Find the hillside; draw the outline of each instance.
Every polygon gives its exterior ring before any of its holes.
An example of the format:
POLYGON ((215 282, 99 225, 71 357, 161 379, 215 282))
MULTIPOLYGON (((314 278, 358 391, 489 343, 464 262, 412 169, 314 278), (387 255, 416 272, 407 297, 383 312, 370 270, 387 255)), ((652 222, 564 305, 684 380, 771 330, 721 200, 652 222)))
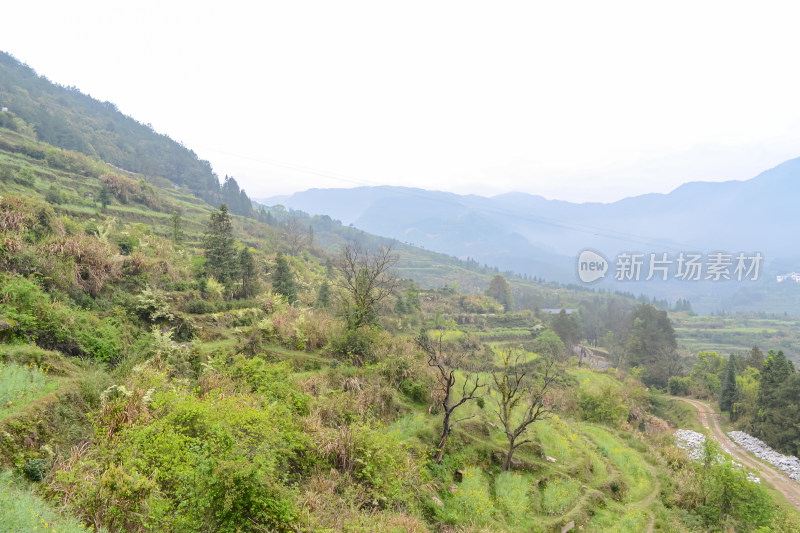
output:
MULTIPOLYGON (((746 473, 727 461, 706 469, 675 447, 667 421, 688 421, 686 412, 654 390, 660 364, 634 349, 651 334, 648 320, 657 318, 656 337, 669 334, 665 313, 628 296, 587 291, 500 274, 492 268, 404 245, 319 217, 278 209, 259 211, 256 220, 227 215, 180 188, 166 187, 84 155, 38 142, 28 124, 13 116, 14 128, 0 128, 0 436, 0 512, 10 530, 78 531, 87 526, 104 531, 557 531, 576 526, 585 531, 711 531, 721 524, 742 532, 764 526, 779 531, 794 528, 798 518, 781 497, 746 479, 746 473), (512 453, 497 408, 509 389, 500 385, 525 372, 523 404, 539 408, 541 415, 520 436, 512 453), (630 372, 587 368, 577 359, 588 338, 608 344, 596 354, 641 365, 630 372), (470 392, 467 382, 476 383, 475 396, 453 411, 453 428, 441 446, 444 413, 470 392), (382 246, 394 244, 393 268, 370 278, 382 246), (359 292, 364 284, 346 281, 372 279, 385 296, 359 292), (452 396, 447 401, 446 384, 433 359, 452 375, 452 396), (540 309, 580 307, 579 319, 540 309), (509 295, 523 310, 503 309, 509 295), (358 254, 348 271, 347 251, 358 254)), ((525 418, 525 410, 511 407, 506 422, 512 428, 525 418)))
MULTIPOLYGON (((32 127, 37 139, 55 147, 75 151, 114 166, 151 178, 164 178, 215 205, 225 200, 238 214, 249 215, 249 199, 239 198, 240 192, 237 185, 235 192, 221 189, 219 180, 208 161, 200 160, 194 152, 165 135, 157 133, 149 126, 121 113, 113 103, 98 101, 74 88, 56 85, 10 55, 0 51, 0 104, 32 127)), ((13 120, 5 119, 2 123, 7 127, 13 124, 13 120)))

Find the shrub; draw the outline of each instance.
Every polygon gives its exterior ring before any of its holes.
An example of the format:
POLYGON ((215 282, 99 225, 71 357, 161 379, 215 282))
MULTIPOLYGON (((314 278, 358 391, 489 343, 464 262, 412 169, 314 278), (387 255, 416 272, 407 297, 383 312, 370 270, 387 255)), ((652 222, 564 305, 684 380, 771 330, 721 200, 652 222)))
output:
POLYGON ((624 421, 629 409, 623 403, 618 391, 609 386, 605 386, 598 394, 593 394, 580 389, 578 399, 578 404, 583 419, 592 422, 599 422, 613 425, 617 425, 624 421))
POLYGON ((157 289, 153 289, 148 285, 135 299, 135 310, 139 316, 151 323, 156 323, 162 321, 170 322, 174 319, 166 294, 162 291, 157 289))
POLYGON ((28 185, 34 185, 36 177, 34 171, 29 167, 20 167, 17 174, 17 179, 22 183, 28 185))
POLYGON ((139 240, 136 236, 128 234, 124 234, 116 237, 116 243, 119 248, 122 255, 130 255, 133 251, 139 244, 139 240))
POLYGON ((39 253, 58 257, 72 264, 73 285, 81 292, 85 292, 95 296, 99 294, 107 282, 121 278, 121 270, 119 262, 115 260, 115 256, 108 244, 81 233, 76 235, 57 238, 39 247, 39 253))
POLYGON ((668 390, 671 395, 680 396, 685 396, 689 394, 692 381, 690 377, 685 377, 671 376, 668 381, 668 390))
POLYGON ((209 302, 205 300, 199 299, 194 299, 186 302, 184 308, 187 313, 194 314, 207 314, 215 312, 215 307, 209 302))
MULTIPOLYGON (((204 531, 236 532, 242 529, 288 531, 296 513, 292 492, 285 487, 294 475, 304 469, 302 457, 308 439, 293 426, 289 411, 277 402, 266 404, 246 395, 226 395, 210 391, 202 398, 183 390, 154 392, 148 405, 143 397, 121 393, 112 401, 122 412, 147 410, 149 416, 134 415, 133 422, 121 425, 112 433, 109 424, 119 417, 98 417, 96 431, 101 444, 85 457, 76 455, 58 467, 51 488, 62 501, 96 524, 113 530, 204 531), (158 472, 147 479, 138 472, 158 472)), ((124 390, 141 390, 140 385, 164 379, 157 375, 143 376, 140 383, 124 390)))
POLYGON ((346 328, 338 334, 333 335, 328 345, 328 350, 338 357, 351 361, 354 364, 359 365, 369 362, 374 361, 375 355, 373 347, 377 336, 377 331, 369 326, 364 326, 356 329, 346 328))
POLYGON ((278 401, 289 407, 293 411, 299 414, 307 414, 309 397, 298 390, 291 381, 291 367, 288 362, 270 363, 265 360, 266 355, 262 354, 251 359, 240 356, 235 357, 231 375, 236 379, 245 382, 250 388, 251 392, 256 392, 271 401, 278 401))
POLYGON ((17 275, 0 275, 0 312, 12 325, 2 333, 6 339, 31 340, 43 348, 55 349, 69 355, 87 355, 106 362, 115 361, 121 353, 120 333, 117 327, 109 320, 100 319, 88 311, 73 308, 59 302, 50 302, 50 298, 34 282, 17 275))
POLYGON ((349 474, 367 490, 373 506, 385 507, 391 502, 409 504, 419 489, 419 466, 407 456, 406 448, 399 439, 396 432, 387 432, 384 428, 366 422, 327 431, 320 439, 320 449, 340 472, 349 474))
POLYGON ((42 481, 46 477, 47 467, 48 460, 39 458, 41 459, 29 459, 23 467, 22 470, 25 476, 30 480, 36 482, 42 481))

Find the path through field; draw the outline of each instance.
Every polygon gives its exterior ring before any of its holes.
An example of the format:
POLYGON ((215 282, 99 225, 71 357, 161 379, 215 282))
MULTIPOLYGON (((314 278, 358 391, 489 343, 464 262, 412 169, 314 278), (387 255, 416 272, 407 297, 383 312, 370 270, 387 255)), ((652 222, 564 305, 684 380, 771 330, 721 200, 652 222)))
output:
POLYGON ((712 436, 716 440, 741 463, 760 477, 770 482, 776 490, 780 491, 794 507, 800 510, 800 483, 789 478, 785 473, 762 462, 757 459, 730 439, 721 428, 719 421, 719 415, 706 403, 698 400, 683 398, 675 398, 690 403, 697 409, 701 424, 710 431, 712 436))

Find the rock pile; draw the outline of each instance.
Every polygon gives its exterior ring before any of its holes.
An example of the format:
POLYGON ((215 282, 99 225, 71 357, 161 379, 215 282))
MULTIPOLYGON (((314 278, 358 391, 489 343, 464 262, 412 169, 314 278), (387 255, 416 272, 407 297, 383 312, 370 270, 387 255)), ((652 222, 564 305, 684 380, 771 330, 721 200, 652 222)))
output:
POLYGON ((769 463, 787 473, 791 479, 800 481, 800 459, 794 456, 786 456, 775 451, 761 440, 741 431, 732 431, 727 435, 740 446, 746 450, 753 453, 757 457, 769 463))
POLYGON ((678 448, 685 450, 690 457, 695 460, 702 460, 704 454, 703 451, 703 444, 705 440, 705 435, 699 433, 691 430, 686 430, 680 429, 675 432, 674 436, 676 440, 676 444, 678 448))
MULTIPOLYGON (((704 459, 704 451, 703 446, 706 438, 703 434, 690 430, 684 430, 680 429, 675 432, 674 436, 676 440, 677 447, 686 451, 690 458, 699 461, 704 459)), ((747 475, 749 481, 757 483, 760 483, 760 479, 749 471, 747 475)), ((720 462, 724 461, 725 457, 721 454, 716 458, 720 462)), ((734 465, 740 468, 744 466, 734 461, 734 465)), ((722 450, 731 456, 728 450, 722 447, 722 450)))

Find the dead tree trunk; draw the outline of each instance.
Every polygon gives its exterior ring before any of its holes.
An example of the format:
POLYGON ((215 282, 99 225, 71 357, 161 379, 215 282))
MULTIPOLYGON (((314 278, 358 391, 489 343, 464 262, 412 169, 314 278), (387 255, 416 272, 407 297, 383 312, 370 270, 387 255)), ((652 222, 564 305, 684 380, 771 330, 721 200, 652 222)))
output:
POLYGON ((442 403, 444 412, 443 416, 441 436, 434 461, 439 465, 442 460, 446 442, 455 424, 474 417, 473 415, 457 419, 451 421, 453 412, 468 401, 478 398, 477 391, 486 385, 480 383, 478 374, 467 374, 462 388, 460 401, 452 403, 452 391, 456 381, 455 368, 451 368, 446 362, 446 358, 442 352, 442 333, 439 337, 438 342, 434 342, 422 332, 416 342, 428 357, 428 364, 437 370, 437 380, 444 397, 442 403))

